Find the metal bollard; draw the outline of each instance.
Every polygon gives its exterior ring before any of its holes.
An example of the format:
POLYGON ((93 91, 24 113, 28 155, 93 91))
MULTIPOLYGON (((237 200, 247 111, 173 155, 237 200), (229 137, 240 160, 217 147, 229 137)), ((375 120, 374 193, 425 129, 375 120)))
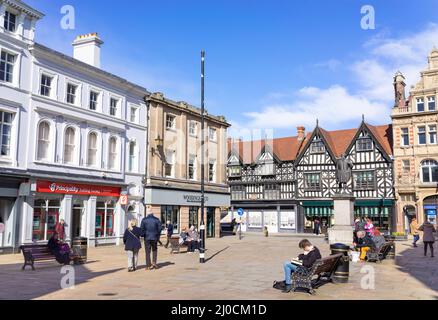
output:
POLYGON ((336 267, 333 277, 333 281, 337 283, 347 283, 349 279, 349 264, 350 260, 348 254, 350 247, 344 244, 338 243, 337 243, 330 246, 331 252, 332 255, 342 253, 343 255, 339 261, 338 265, 336 267))

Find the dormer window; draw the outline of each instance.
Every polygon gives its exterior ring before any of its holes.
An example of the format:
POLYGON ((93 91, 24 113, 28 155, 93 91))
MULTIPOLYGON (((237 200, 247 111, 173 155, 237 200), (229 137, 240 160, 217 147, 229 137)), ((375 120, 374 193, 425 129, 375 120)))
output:
POLYGON ((367 137, 363 138, 361 138, 357 140, 356 145, 357 151, 369 151, 373 149, 373 142, 371 138, 367 137))
POLYGON ((310 151, 313 154, 320 153, 324 153, 325 151, 325 146, 323 142, 324 141, 318 140, 316 141, 315 141, 311 144, 310 151))
POLYGON ((17 18, 16 15, 8 11, 5 12, 4 21, 4 28, 9 31, 11 32, 15 32, 16 30, 16 22, 17 18))
POLYGON ((231 177, 240 177, 241 175, 241 167, 238 165, 232 165, 228 167, 228 176, 231 177))

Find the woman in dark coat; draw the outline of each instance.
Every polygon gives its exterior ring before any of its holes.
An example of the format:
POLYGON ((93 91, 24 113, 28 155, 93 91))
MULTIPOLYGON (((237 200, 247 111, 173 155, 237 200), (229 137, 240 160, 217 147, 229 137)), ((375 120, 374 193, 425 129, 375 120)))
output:
POLYGON ((66 265, 70 264, 71 259, 70 258, 70 249, 68 245, 61 242, 58 238, 58 234, 55 232, 48 242, 48 247, 52 254, 55 256, 58 263, 66 265))
POLYGON ((123 239, 125 246, 125 250, 128 256, 128 272, 135 271, 137 269, 138 259, 138 254, 141 247, 141 239, 140 241, 141 234, 141 229, 137 225, 137 219, 133 219, 128 222, 128 227, 125 231, 123 239))

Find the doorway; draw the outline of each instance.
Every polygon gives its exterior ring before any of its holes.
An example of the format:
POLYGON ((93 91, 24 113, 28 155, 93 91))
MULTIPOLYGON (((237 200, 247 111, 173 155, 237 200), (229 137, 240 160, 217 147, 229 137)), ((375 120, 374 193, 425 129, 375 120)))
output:
POLYGON ((73 207, 72 212, 72 239, 76 238, 81 236, 81 229, 82 215, 84 211, 84 209, 83 205, 79 204, 75 204, 73 207))
POLYGON ((269 210, 265 210, 264 213, 264 226, 267 227, 269 233, 278 233, 278 212, 273 210, 271 211, 269 210))
POLYGON ((215 208, 207 208, 207 219, 206 234, 207 238, 211 238, 215 237, 215 208))

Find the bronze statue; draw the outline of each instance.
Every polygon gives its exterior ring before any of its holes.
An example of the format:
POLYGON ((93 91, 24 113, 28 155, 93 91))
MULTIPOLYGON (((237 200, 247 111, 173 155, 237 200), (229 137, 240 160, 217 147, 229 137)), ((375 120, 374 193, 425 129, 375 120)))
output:
POLYGON ((345 192, 346 187, 348 182, 350 181, 352 174, 352 172, 353 164, 351 160, 347 159, 345 154, 342 154, 341 158, 337 161, 336 166, 336 177, 340 192, 345 192))

